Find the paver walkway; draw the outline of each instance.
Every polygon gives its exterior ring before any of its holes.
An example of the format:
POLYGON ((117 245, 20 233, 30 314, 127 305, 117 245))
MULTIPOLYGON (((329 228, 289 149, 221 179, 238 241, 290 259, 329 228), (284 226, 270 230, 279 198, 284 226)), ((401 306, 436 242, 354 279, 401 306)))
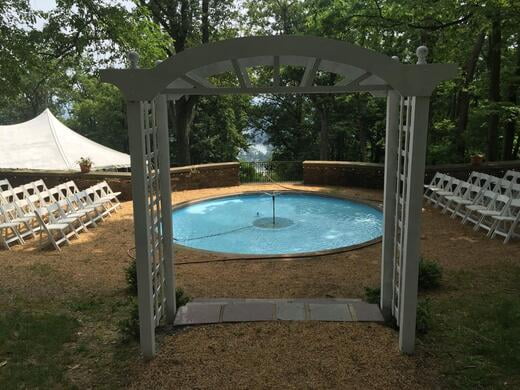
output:
POLYGON ((223 299, 196 299, 179 309, 176 316, 175 326, 229 322, 274 321, 278 320, 299 321, 337 321, 341 322, 352 321, 384 322, 383 317, 377 305, 364 302, 360 300, 335 298, 329 299, 223 299))

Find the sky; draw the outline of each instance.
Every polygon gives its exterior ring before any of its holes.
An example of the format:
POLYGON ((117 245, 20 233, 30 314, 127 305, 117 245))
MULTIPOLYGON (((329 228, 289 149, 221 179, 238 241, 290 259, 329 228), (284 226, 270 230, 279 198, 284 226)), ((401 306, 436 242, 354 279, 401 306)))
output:
POLYGON ((48 11, 52 9, 56 6, 55 0, 30 0, 31 6, 35 9, 44 11, 48 11))

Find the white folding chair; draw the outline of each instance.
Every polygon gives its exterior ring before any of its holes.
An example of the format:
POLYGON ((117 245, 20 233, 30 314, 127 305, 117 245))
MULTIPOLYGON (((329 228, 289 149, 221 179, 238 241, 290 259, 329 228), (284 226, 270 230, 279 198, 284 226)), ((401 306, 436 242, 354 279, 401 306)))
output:
POLYGON ((504 195, 498 195, 490 204, 486 209, 482 210, 476 210, 477 215, 481 216, 475 224, 474 230, 477 231, 482 227, 489 232, 491 228, 494 223, 493 216, 501 216, 505 211, 511 202, 510 198, 504 195))
POLYGON ((117 209, 121 207, 120 203, 117 197, 122 193, 118 192, 113 192, 112 190, 106 181, 103 181, 93 186, 88 189, 93 191, 95 195, 94 201, 98 202, 102 202, 105 206, 106 211, 110 214, 117 209))
POLYGON ((11 203, 11 199, 10 201, 9 198, 12 197, 12 190, 2 190, 4 191, 0 191, 0 204, 6 204, 11 203))
POLYGON ((514 199, 520 198, 520 184, 515 184, 513 181, 513 183, 508 189, 506 192, 506 195, 511 198, 514 199))
POLYGON ((485 187, 486 190, 490 190, 497 193, 497 194, 501 194, 505 195, 509 190, 513 183, 514 182, 510 181, 490 175, 488 175, 488 181, 486 186, 485 187))
POLYGON ((467 182, 461 181, 460 185, 452 195, 448 195, 445 197, 446 199, 443 205, 442 213, 444 214, 448 212, 452 212, 451 216, 454 217, 458 211, 461 206, 473 204, 474 200, 478 195, 480 193, 481 187, 471 184, 467 182))
POLYGON ((67 204, 67 211, 66 213, 67 217, 75 217, 79 218, 86 230, 89 225, 97 226, 96 222, 99 216, 97 211, 95 207, 85 207, 78 201, 76 196, 74 194, 67 196, 64 200, 67 204))
POLYGON ((29 221, 30 224, 33 231, 36 233, 40 228, 38 221, 34 212, 36 208, 30 198, 38 200, 36 195, 35 195, 25 199, 18 200, 13 203, 17 210, 17 215, 19 218, 23 218, 29 221))
POLYGON ((35 214, 41 227, 40 232, 40 247, 42 247, 42 233, 45 232, 47 236, 48 241, 53 245, 56 250, 61 251, 60 245, 65 242, 70 245, 69 237, 74 236, 78 236, 75 230, 71 226, 70 224, 62 222, 56 222, 52 216, 54 209, 60 207, 56 204, 41 209, 35 210, 35 214), (49 222, 45 222, 43 217, 42 212, 49 216, 49 222))
POLYGON ((64 199, 64 195, 61 193, 57 187, 53 187, 37 195, 40 199, 40 207, 47 206, 55 203, 59 201, 64 199))
POLYGON ((436 174, 432 180, 431 184, 427 186, 424 196, 427 200, 427 204, 436 203, 438 199, 437 192, 447 189, 453 178, 451 176, 440 173, 438 175, 436 174), (438 179, 436 180, 436 176, 438 179))
POLYGON ((35 233, 33 228, 33 224, 34 218, 22 215, 17 207, 16 203, 12 203, 5 205, 0 205, 0 214, 2 214, 5 221, 10 223, 14 223, 18 224, 17 229, 21 237, 25 239, 28 236, 35 237, 35 233))
POLYGON ((488 208, 494 201, 498 195, 495 191, 485 190, 476 198, 474 203, 470 205, 465 205, 465 213, 462 220, 462 224, 467 224, 465 223, 469 221, 475 224, 478 222, 478 219, 473 218, 473 214, 478 210, 484 210, 488 208))
POLYGON ((80 192, 79 188, 78 187, 75 182, 71 180, 63 184, 63 185, 67 187, 69 192, 70 193, 74 194, 80 192))
POLYGON ((63 199, 54 204, 58 206, 53 210, 52 217, 56 223, 66 223, 70 224, 71 228, 77 233, 88 230, 83 220, 86 214, 82 212, 77 212, 69 208, 69 204, 67 199, 63 199))
MULTIPOLYGON (((77 206, 82 209, 89 210, 94 210, 96 214, 94 219, 96 223, 99 219, 104 220, 104 215, 108 214, 102 202, 97 202, 93 201, 87 190, 83 190, 85 191, 80 191, 74 195, 76 202, 77 206)), ((92 196, 94 196, 93 191, 92 192, 92 196)))
POLYGON ((520 224, 520 199, 513 199, 505 210, 503 214, 498 216, 492 216, 492 219, 495 221, 490 230, 491 238, 495 238, 496 234, 505 237, 504 244, 508 243, 510 239, 516 237, 520 237, 520 234, 517 234, 515 230, 520 224))
POLYGON ((438 172, 437 171, 429 184, 424 184, 424 189, 425 189, 424 193, 424 197, 428 200, 429 200, 433 190, 438 189, 440 189, 439 184, 441 179, 443 178, 444 174, 438 172))
POLYGON ((16 187, 9 190, 7 190, 0 192, 0 204, 6 205, 25 198, 25 195, 22 187, 16 187))
POLYGON ((7 179, 3 179, 1 180, 0 181, 0 192, 6 191, 8 190, 12 190, 12 187, 10 183, 7 179))
POLYGON ((503 179, 509 181, 513 182, 515 184, 520 184, 520 172, 519 172, 512 170, 508 170, 504 175, 503 179))
POLYGON ((484 183, 481 183, 479 182, 482 176, 482 174, 481 173, 476 171, 472 171, 466 182, 472 185, 476 185, 479 186, 484 183))
POLYGON ((458 191, 460 186, 463 181, 455 178, 451 178, 453 179, 448 183, 444 189, 436 192, 433 200, 432 201, 435 208, 440 206, 443 208, 447 201, 447 197, 455 195, 458 191))
POLYGON ((0 244, 7 249, 10 250, 10 244, 17 242, 24 245, 24 241, 18 229, 20 223, 11 222, 5 217, 4 213, 0 212, 0 244))

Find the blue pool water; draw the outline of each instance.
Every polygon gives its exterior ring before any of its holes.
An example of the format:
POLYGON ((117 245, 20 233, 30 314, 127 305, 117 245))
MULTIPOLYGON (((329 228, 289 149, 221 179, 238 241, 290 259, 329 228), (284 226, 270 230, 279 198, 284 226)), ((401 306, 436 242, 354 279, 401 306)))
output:
POLYGON ((193 248, 219 252, 265 255, 278 254, 290 254, 329 250, 364 243, 382 235, 382 213, 375 208, 349 200, 316 195, 293 193, 275 193, 275 222, 273 226, 273 197, 266 193, 238 195, 203 201, 185 206, 174 210, 173 215, 174 238, 176 243, 193 248))

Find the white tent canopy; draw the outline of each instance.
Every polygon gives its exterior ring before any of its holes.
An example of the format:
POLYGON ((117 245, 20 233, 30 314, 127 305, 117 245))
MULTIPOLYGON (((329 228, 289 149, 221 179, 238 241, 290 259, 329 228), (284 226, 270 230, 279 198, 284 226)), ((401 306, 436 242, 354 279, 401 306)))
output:
POLYGON ((130 166, 130 156, 99 144, 71 130, 57 119, 47 108, 39 115, 33 119, 19 124, 0 126, 0 168, 7 169, 26 169, 80 171, 77 161, 82 157, 89 157, 93 162, 93 169, 121 168, 130 166))

